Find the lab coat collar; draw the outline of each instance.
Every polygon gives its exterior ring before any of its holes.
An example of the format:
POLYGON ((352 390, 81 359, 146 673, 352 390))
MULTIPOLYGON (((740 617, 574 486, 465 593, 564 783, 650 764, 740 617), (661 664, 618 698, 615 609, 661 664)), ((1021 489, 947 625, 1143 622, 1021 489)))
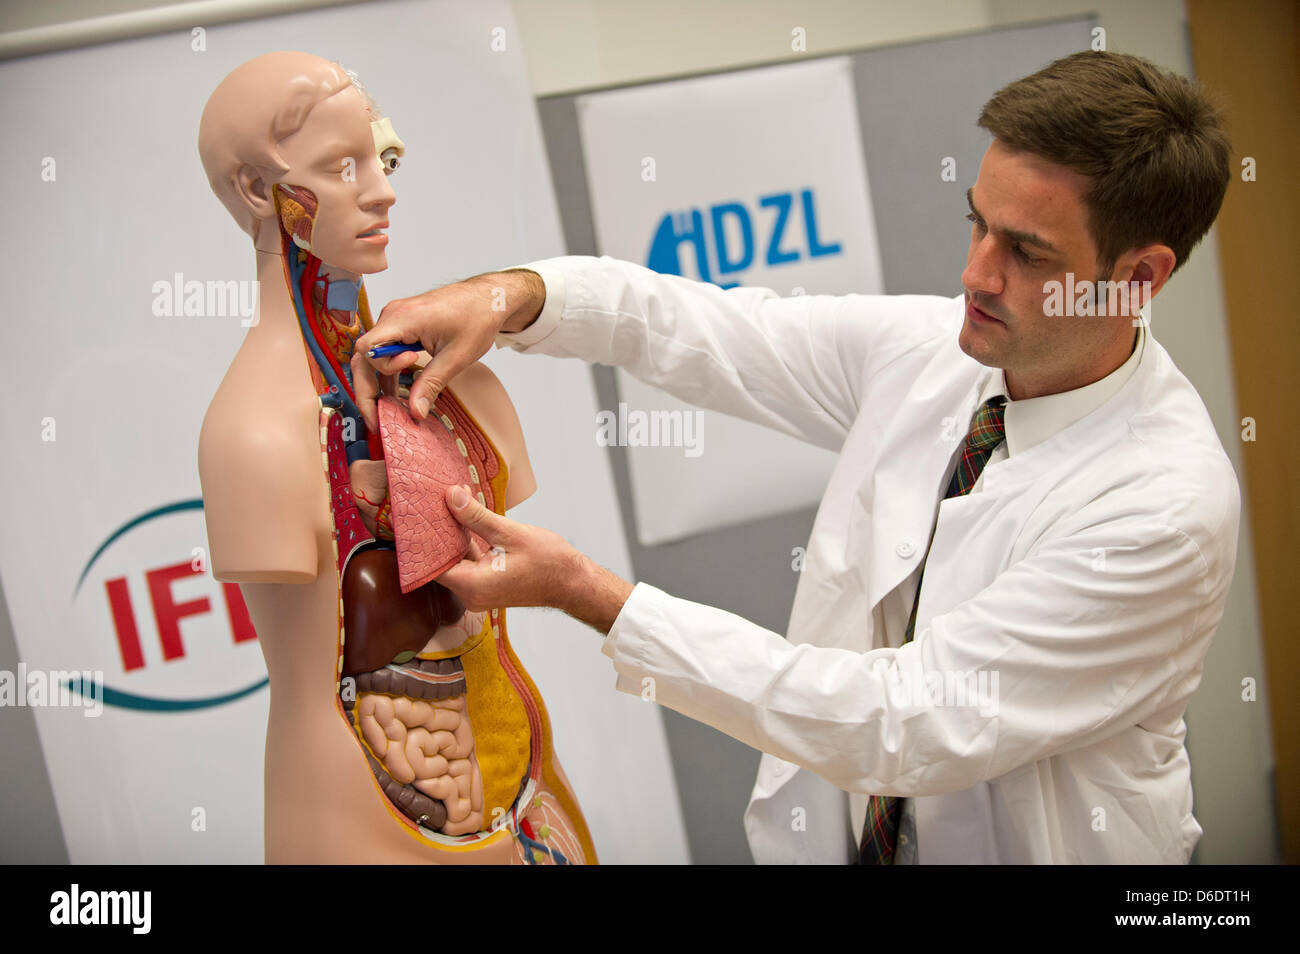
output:
MULTIPOLYGON (((875 534, 898 545, 920 546, 930 537, 955 455, 960 452, 970 420, 982 399, 1006 391, 1002 370, 984 367, 962 351, 956 333, 947 336, 925 370, 917 376, 908 395, 910 414, 895 416, 880 441, 881 464, 858 491, 859 504, 872 516, 875 534), (937 440, 917 431, 915 421, 928 419, 936 423, 933 433, 945 435, 937 440), (939 425, 960 421, 954 429, 939 425), (877 505, 888 500, 888 509, 877 505)), ((1033 405, 1046 409, 1044 424, 1031 408, 1029 440, 1016 440, 1018 453, 987 467, 981 475, 981 494, 1014 492, 1052 468, 1077 464, 1081 442, 1100 450, 1115 439, 1127 420, 1149 406, 1166 360, 1158 341, 1144 342, 1151 329, 1145 327, 1129 360, 1105 379, 1070 392, 1014 402, 1014 406, 1033 405), (1046 398, 1070 395, 1062 409, 1046 398)), ((872 559, 864 568, 864 588, 873 606, 909 572, 911 565, 897 558, 872 559)), ((1008 416, 1017 438, 1024 437, 1008 404, 1008 416)))
POLYGON ((1011 457, 1045 441, 1098 408, 1118 392, 1132 376, 1141 361, 1146 336, 1143 322, 1139 322, 1136 343, 1128 359, 1118 368, 1098 381, 1072 390, 1016 401, 1011 400, 1006 386, 1004 369, 998 369, 987 378, 976 406, 999 394, 1007 398, 1004 420, 1007 455, 1011 457))

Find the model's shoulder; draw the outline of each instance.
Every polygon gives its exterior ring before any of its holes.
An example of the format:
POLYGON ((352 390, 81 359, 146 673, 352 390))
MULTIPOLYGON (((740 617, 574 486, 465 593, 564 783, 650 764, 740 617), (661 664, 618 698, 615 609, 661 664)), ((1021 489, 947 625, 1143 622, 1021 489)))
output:
POLYGON ((515 408, 504 385, 491 369, 481 362, 475 362, 457 375, 448 386, 456 398, 483 427, 489 431, 512 430, 518 426, 515 408))
POLYGON ((451 385, 459 397, 463 391, 466 394, 478 394, 498 396, 506 393, 504 385, 491 369, 483 361, 475 361, 463 370, 452 380, 451 385))
POLYGON ((293 447, 317 440, 320 417, 320 404, 317 396, 289 393, 273 395, 281 400, 268 401, 261 398, 272 396, 248 391, 233 391, 223 388, 217 392, 207 410, 200 432, 200 447, 231 453, 272 451, 280 447, 293 447))
POLYGON ((284 483, 290 488, 307 473, 320 469, 320 400, 310 389, 286 388, 280 385, 256 386, 228 376, 216 393, 205 415, 199 435, 198 460, 201 481, 207 482, 214 474, 222 474, 221 486, 241 486, 251 479, 269 487, 284 483))
POLYGON ((450 388, 497 448, 510 474, 505 504, 508 510, 532 494, 537 487, 517 412, 504 386, 497 376, 483 362, 476 362, 455 378, 450 388))

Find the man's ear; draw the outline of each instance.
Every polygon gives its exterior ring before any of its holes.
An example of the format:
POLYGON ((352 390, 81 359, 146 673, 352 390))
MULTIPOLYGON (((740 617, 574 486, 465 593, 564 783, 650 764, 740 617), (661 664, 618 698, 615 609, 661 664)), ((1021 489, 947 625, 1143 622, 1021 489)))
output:
POLYGON ((1154 297, 1170 277, 1176 264, 1176 255, 1167 245, 1154 244, 1145 247, 1134 249, 1124 256, 1124 264, 1114 271, 1114 280, 1128 284, 1150 282, 1150 297, 1154 297))
POLYGON ((273 218, 276 214, 272 188, 266 181, 261 170, 249 164, 243 164, 236 175, 236 188, 241 199, 258 220, 273 218))
POLYGON ((1120 259, 1110 274, 1110 280, 1127 286, 1137 282, 1140 289, 1136 289, 1135 308, 1145 307, 1165 285, 1171 275, 1178 260, 1172 248, 1158 244, 1133 249, 1120 259), (1149 281, 1149 294, 1142 286, 1149 281))

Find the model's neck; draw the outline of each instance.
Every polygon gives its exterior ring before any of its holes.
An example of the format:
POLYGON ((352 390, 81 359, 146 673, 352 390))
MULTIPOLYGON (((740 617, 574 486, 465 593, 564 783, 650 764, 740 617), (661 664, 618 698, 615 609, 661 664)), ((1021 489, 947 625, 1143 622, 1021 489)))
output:
MULTIPOLYGON (((256 249, 256 269, 263 302, 263 308, 282 299, 286 305, 289 318, 296 324, 296 317, 293 306, 292 292, 286 284, 286 271, 281 253, 256 249)), ((316 297, 317 305, 323 304, 335 311, 355 313, 357 308, 355 294, 344 294, 343 286, 356 287, 362 276, 329 266, 322 266, 318 278, 329 278, 332 289, 328 303, 323 300, 323 286, 318 286, 316 297)))
POLYGON ((282 254, 256 249, 256 269, 259 286, 259 300, 260 310, 257 324, 249 331, 253 333, 277 337, 286 334, 302 337, 291 293, 286 281, 282 254))
MULTIPOLYGON (((316 326, 305 333, 294 304, 294 290, 287 285, 284 256, 257 248, 256 253, 260 298, 260 315, 258 323, 250 332, 249 342, 285 347, 291 341, 303 343, 312 352, 323 349, 328 361, 341 369, 349 365, 356 339, 364 332, 358 311, 360 276, 322 265, 315 285, 311 291, 307 314, 316 326)), ((346 380, 330 382, 341 387, 349 386, 346 380)))

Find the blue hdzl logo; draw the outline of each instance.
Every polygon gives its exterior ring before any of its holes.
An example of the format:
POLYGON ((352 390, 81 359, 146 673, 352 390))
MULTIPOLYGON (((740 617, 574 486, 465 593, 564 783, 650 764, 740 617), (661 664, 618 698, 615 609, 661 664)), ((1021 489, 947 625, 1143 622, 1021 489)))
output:
POLYGON ((647 267, 664 274, 687 275, 682 266, 682 245, 694 252, 696 270, 701 280, 729 288, 740 284, 738 278, 728 281, 726 276, 736 276, 753 266, 759 244, 763 245, 766 266, 778 266, 809 259, 842 254, 841 242, 823 243, 818 234, 813 189, 803 189, 797 195, 803 230, 802 237, 792 225, 792 209, 795 205, 796 193, 780 192, 760 197, 754 215, 743 203, 731 201, 716 204, 703 211, 695 207, 685 212, 666 212, 659 222, 650 247, 647 267), (764 242, 756 243, 756 224, 763 229, 764 242), (738 232, 738 247, 732 247, 732 240, 738 232), (715 280, 710 251, 717 276, 715 280))

